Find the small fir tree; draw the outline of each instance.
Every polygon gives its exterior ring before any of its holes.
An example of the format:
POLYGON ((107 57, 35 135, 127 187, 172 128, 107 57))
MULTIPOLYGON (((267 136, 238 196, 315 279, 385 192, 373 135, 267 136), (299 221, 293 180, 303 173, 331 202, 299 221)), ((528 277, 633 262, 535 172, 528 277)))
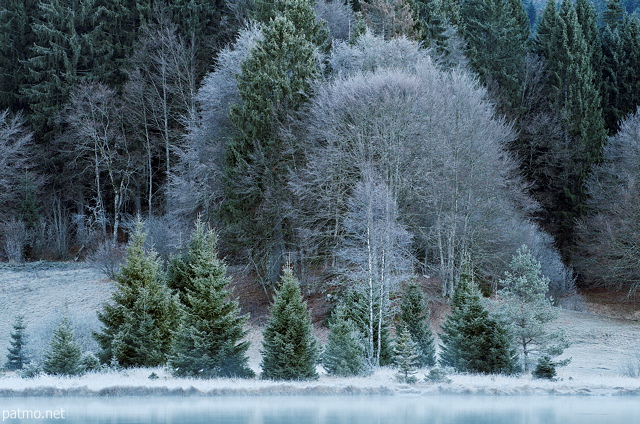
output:
POLYGON ((250 343, 242 340, 247 333, 244 327, 248 317, 240 315, 238 301, 230 299, 229 280, 224 262, 217 258, 216 236, 213 231, 205 229, 203 224, 199 220, 190 240, 188 252, 179 260, 181 272, 173 275, 180 275, 180 285, 183 289, 183 299, 185 312, 183 322, 177 334, 173 355, 169 361, 175 375, 206 378, 217 377, 251 377, 255 374, 248 366, 246 352, 250 343))
POLYGON ((104 306, 103 311, 97 315, 103 324, 102 332, 93 334, 101 348, 99 356, 102 363, 111 363, 114 359, 122 367, 147 366, 157 366, 165 363, 172 346, 174 330, 179 326, 180 306, 177 296, 172 295, 164 280, 160 267, 160 263, 155 252, 143 249, 146 235, 142 230, 142 223, 138 222, 136 231, 128 248, 126 262, 116 280, 117 288, 113 295, 113 302, 104 306))
POLYGON ((412 280, 405 288, 402 298, 401 308, 399 317, 401 322, 401 328, 406 328, 409 332, 413 341, 416 343, 418 351, 418 367, 430 367, 435 365, 435 341, 429 323, 429 312, 422 289, 412 280))
POLYGON ((10 346, 8 349, 6 368, 11 371, 21 370, 26 365, 29 363, 29 359, 25 350, 26 337, 25 332, 26 327, 24 323, 24 317, 20 315, 16 319, 11 336, 10 346))
POLYGON ((516 355, 507 326, 500 321, 490 317, 488 312, 482 304, 480 292, 475 284, 467 278, 461 278, 456 287, 453 298, 458 306, 452 304, 452 310, 443 326, 440 361, 440 365, 452 367, 461 372, 471 372, 489 374, 511 374, 517 371, 516 355))
POLYGON ((364 336, 354 321, 349 318, 349 312, 344 304, 339 304, 333 314, 331 322, 329 326, 330 331, 326 347, 322 357, 322 363, 328 374, 343 377, 367 375, 371 371, 371 366, 368 360, 366 352, 366 345, 364 336))
POLYGON ((54 332, 50 345, 50 350, 45 354, 43 370, 46 374, 69 376, 83 374, 84 368, 82 365, 82 353, 80 347, 74 340, 74 331, 66 313, 58 327, 54 332))
POLYGON ((546 355, 553 357, 561 354, 568 344, 563 332, 559 331, 550 331, 547 324, 556 318, 557 314, 546 294, 549 288, 549 279, 542 275, 540 264, 530 252, 526 246, 522 246, 513 258, 504 279, 500 282, 503 287, 498 293, 501 300, 497 313, 510 325, 520 351, 525 372, 529 372, 532 361, 532 356, 542 356, 546 355))
POLYGON ((265 329, 262 353, 262 378, 274 380, 309 380, 318 378, 315 367, 318 359, 317 342, 313 334, 313 328, 310 314, 302 297, 298 283, 293 274, 291 269, 285 267, 280 287, 276 294, 275 299, 272 305, 269 320, 265 329))
MULTIPOLYGON (((369 338, 370 329, 369 324, 371 318, 369 314, 368 296, 363 289, 352 288, 346 291, 339 304, 344 305, 345 314, 355 325, 359 332, 363 335, 367 349, 367 355, 369 362, 373 363, 377 354, 378 346, 378 338, 381 337, 380 344, 380 366, 384 366, 393 364, 393 354, 389 326, 389 320, 387 316, 383 316, 382 323, 382 327, 380 333, 374 326, 373 333, 369 338), (366 343, 370 338, 372 339, 372 343, 366 343), (368 346, 373 345, 373 350, 368 346)), ((373 322, 378 323, 380 310, 378 302, 374 302, 373 307, 373 322)))
POLYGON ((547 354, 539 359, 537 365, 532 374, 536 378, 543 379, 547 379, 552 380, 556 375, 556 365, 547 354))
POLYGON ((398 371, 396 375, 397 381, 410 384, 417 382, 417 378, 415 377, 419 360, 419 355, 416 343, 412 340, 410 332, 405 328, 399 335, 394 348, 395 363, 398 368, 398 371))

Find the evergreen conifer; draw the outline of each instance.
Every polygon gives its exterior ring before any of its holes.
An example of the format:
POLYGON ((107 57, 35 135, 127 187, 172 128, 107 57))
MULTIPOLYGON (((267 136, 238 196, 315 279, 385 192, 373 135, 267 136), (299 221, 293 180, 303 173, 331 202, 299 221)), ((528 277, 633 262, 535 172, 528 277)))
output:
POLYGON ((6 368, 12 371, 21 369, 30 362, 25 350, 26 337, 25 332, 26 327, 24 323, 24 317, 20 315, 16 318, 11 335, 10 347, 8 349, 6 368))
POLYGON ((396 341, 396 344, 394 348, 394 362, 398 369, 396 376, 398 381, 411 384, 417 382, 417 378, 416 377, 419 355, 416 343, 412 340, 410 332, 406 328, 401 331, 396 341))
POLYGON ((405 288, 402 298, 399 317, 401 322, 401 327, 409 331, 412 339, 417 344, 418 354, 418 367, 430 367, 435 365, 435 344, 434 337, 429 324, 429 311, 425 300, 423 291, 413 280, 405 288))
POLYGON ((552 359, 548 355, 544 355, 546 356, 541 357, 538 362, 532 374, 536 378, 545 379, 549 379, 549 380, 553 379, 556 375, 556 364, 550 360, 552 359))
POLYGON ((54 331, 50 346, 50 350, 45 353, 43 369, 46 374, 69 376, 78 375, 84 372, 84 368, 82 365, 82 353, 80 347, 74 340, 74 330, 70 323, 67 315, 65 313, 58 328, 54 331))
POLYGON ((317 342, 313 334, 313 328, 310 314, 302 297, 299 285, 291 269, 285 268, 281 281, 281 285, 277 292, 271 308, 269 320, 263 334, 264 336, 262 352, 262 378, 273 380, 308 380, 317 379, 316 366, 318 358, 318 351, 317 342))
POLYGON ((212 230, 205 230, 203 223, 198 219, 190 240, 188 250, 178 261, 180 272, 174 272, 174 277, 179 276, 179 286, 183 291, 184 316, 183 322, 177 334, 174 348, 170 363, 175 375, 206 378, 217 377, 252 377, 255 373, 248 367, 246 353, 250 343, 241 340, 248 334, 243 327, 248 317, 240 315, 238 301, 230 299, 229 283, 224 262, 217 258, 216 235, 212 230))
POLYGON ((358 328, 357 324, 353 320, 349 318, 349 312, 344 304, 339 304, 333 313, 329 327, 330 331, 326 347, 322 357, 322 364, 329 374, 344 377, 365 375, 369 373, 371 366, 368 360, 366 352, 366 346, 364 336, 358 328))
POLYGON ((501 299, 498 309, 498 314, 510 325, 522 358, 524 372, 529 372, 533 356, 547 355, 551 357, 560 355, 568 345, 563 333, 559 331, 551 331, 547 324, 556 318, 557 314, 551 304, 550 300, 546 298, 546 294, 549 289, 549 279, 542 275, 540 262, 529 252, 528 247, 523 245, 514 256, 510 264, 509 270, 505 275, 505 279, 499 282, 503 287, 498 294, 501 299))
POLYGON ((242 65, 242 71, 237 81, 241 102, 230 109, 230 119, 240 133, 226 145, 224 174, 225 188, 225 198, 220 211, 226 224, 227 240, 236 248, 247 253, 260 275, 261 279, 269 284, 275 283, 283 263, 286 245, 290 239, 291 231, 284 213, 288 199, 286 189, 290 166, 293 162, 295 146, 285 142, 279 134, 280 127, 309 100, 312 82, 319 74, 319 65, 316 45, 305 36, 305 32, 297 26, 285 14, 275 16, 263 29, 264 39, 258 42, 242 65))
POLYGON ((452 367, 461 372, 471 372, 489 374, 501 373, 510 374, 516 372, 516 355, 512 345, 511 337, 505 324, 491 317, 481 301, 481 295, 475 283, 463 277, 456 286, 454 294, 457 303, 452 305, 452 310, 442 327, 440 365, 452 367))
POLYGON ((173 343, 173 334, 178 325, 180 314, 180 305, 177 296, 172 295, 164 280, 157 255, 153 251, 145 252, 144 245, 146 234, 142 231, 143 225, 139 220, 131 242, 127 249, 126 262, 116 279, 116 290, 113 295, 111 304, 106 304, 98 316, 103 325, 102 332, 93 334, 101 348, 99 356, 102 363, 110 363, 115 359, 119 365, 124 367, 143 366, 157 366, 165 363, 173 343))

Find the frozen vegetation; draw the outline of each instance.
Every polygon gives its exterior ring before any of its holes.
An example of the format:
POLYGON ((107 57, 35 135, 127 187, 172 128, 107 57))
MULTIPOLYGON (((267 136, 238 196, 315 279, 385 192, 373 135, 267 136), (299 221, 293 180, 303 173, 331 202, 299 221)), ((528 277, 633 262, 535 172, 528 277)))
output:
MULTIPOLYGON (((0 397, 29 395, 35 396, 86 395, 202 394, 215 395, 248 394, 400 394, 562 394, 603 395, 640 394, 639 363, 636 354, 640 344, 640 326, 636 321, 607 318, 587 312, 561 310, 555 325, 564 328, 572 344, 561 358, 573 358, 568 366, 559 368, 556 381, 534 379, 529 376, 487 376, 450 373, 450 382, 435 383, 424 381, 428 368, 420 369, 416 375, 420 382, 412 385, 398 383, 395 378, 396 370, 389 367, 378 368, 371 376, 352 378, 331 377, 319 366, 319 380, 307 382, 277 382, 255 379, 202 379, 174 378, 166 368, 146 368, 92 373, 79 377, 64 377, 42 376, 24 379, 11 372, 0 373, 0 397), (149 379, 153 373, 159 378, 149 379)), ((24 313, 27 327, 28 345, 34 361, 40 361, 64 309, 68 307, 70 319, 76 327, 76 336, 83 350, 97 349, 90 332, 100 329, 96 314, 102 303, 110 299, 113 283, 89 267, 80 265, 40 263, 23 266, 3 265, 0 274, 0 293, 4 306, 0 313, 0 343, 3 347, 3 361, 10 338, 11 326, 17 313, 24 313)), ((249 365, 256 373, 260 371, 260 348, 262 340, 262 328, 254 325, 246 336, 251 345, 248 351, 249 365)), ((315 328, 319 339, 326 340, 326 329, 315 328)))

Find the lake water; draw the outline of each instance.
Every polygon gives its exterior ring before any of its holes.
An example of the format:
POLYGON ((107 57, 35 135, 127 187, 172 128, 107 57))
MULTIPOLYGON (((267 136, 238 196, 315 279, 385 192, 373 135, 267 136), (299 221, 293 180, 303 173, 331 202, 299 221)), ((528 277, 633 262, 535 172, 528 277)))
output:
POLYGON ((82 424, 104 423, 115 424, 156 424, 160 423, 191 424, 446 424, 625 424, 640 423, 640 398, 634 397, 524 396, 455 396, 434 395, 421 397, 383 396, 332 397, 328 396, 196 397, 62 398, 0 398, 0 411, 3 423, 82 424))

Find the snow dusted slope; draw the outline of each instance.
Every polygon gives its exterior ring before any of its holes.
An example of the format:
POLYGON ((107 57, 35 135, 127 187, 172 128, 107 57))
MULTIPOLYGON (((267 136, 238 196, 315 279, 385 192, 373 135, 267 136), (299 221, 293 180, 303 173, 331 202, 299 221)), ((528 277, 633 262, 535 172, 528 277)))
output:
MULTIPOLYGON (((323 373, 318 381, 286 383, 255 380, 211 380, 173 379, 165 369, 144 369, 92 374, 76 378, 59 378, 44 376, 32 379, 22 379, 10 373, 0 374, 0 397, 22 395, 134 395, 157 394, 427 394, 435 393, 506 394, 640 394, 640 378, 625 377, 633 366, 640 373, 640 363, 637 356, 640 351, 640 322, 608 318, 589 313, 562 310, 557 324, 566 330, 572 345, 563 357, 572 357, 571 365, 558 369, 558 381, 545 381, 524 377, 450 375, 452 382, 435 384, 423 382, 411 386, 395 383, 393 369, 380 369, 372 377, 349 379, 332 378, 323 373), (152 372, 161 377, 154 380, 148 378, 152 372)), ((25 316, 30 347, 37 361, 48 345, 51 332, 56 325, 62 311, 67 304, 72 321, 77 328, 76 333, 85 350, 95 349, 96 345, 90 334, 101 327, 96 315, 102 303, 110 300, 114 285, 99 272, 85 265, 40 263, 23 266, 0 265, 0 362, 4 362, 6 349, 15 315, 22 312, 25 316)), ((249 351, 251 368, 259 372, 262 329, 254 326, 248 335, 252 345, 249 351)), ((427 369, 417 375, 422 378, 427 369)))
POLYGON ((103 303, 110 300, 114 285, 99 271, 85 264, 39 262, 22 265, 0 264, 0 340, 0 366, 4 364, 6 349, 9 345, 10 335, 16 315, 23 314, 25 318, 28 347, 33 358, 38 361, 42 358, 43 352, 47 349, 52 332, 56 327, 66 304, 71 322, 76 328, 75 335, 84 350, 95 350, 97 346, 90 333, 101 327, 96 314, 103 303))

